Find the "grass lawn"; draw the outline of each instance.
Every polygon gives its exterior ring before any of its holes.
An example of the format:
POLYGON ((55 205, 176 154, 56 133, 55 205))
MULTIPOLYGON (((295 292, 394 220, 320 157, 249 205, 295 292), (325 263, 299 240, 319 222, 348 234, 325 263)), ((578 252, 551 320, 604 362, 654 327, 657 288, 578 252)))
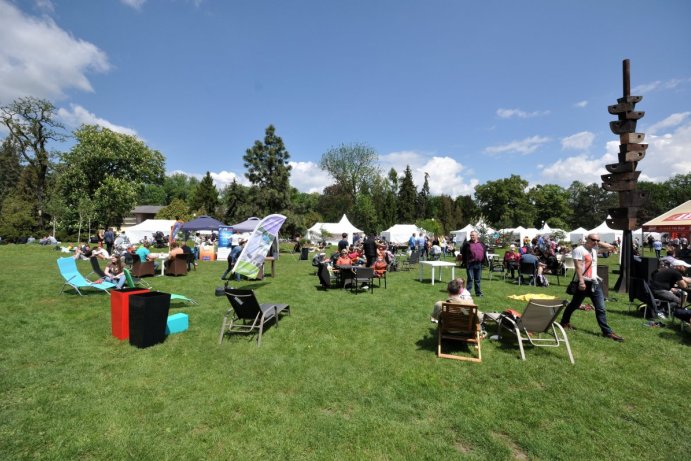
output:
MULTIPOLYGON (((321 291, 311 263, 286 252, 277 263, 277 277, 234 285, 254 288, 260 301, 289 302, 293 313, 265 331, 261 347, 256 347, 255 337, 236 335, 217 345, 218 333, 228 300, 213 296, 226 262, 200 262, 198 270, 180 278, 160 277, 147 279, 157 290, 184 294, 198 300, 198 306, 176 306, 170 311, 189 313, 189 331, 168 337, 164 344, 140 350, 111 336, 109 295, 91 292, 81 297, 69 291, 61 295, 56 250, 29 245, 0 245, 0 351, 0 460, 39 459, 282 459, 427 460, 468 459, 617 460, 688 459, 691 447, 685 426, 690 412, 691 332, 680 333, 678 322, 670 328, 648 328, 641 317, 628 312, 628 295, 610 294, 619 300, 608 302, 608 323, 627 340, 621 344, 601 337, 593 312, 577 311, 571 321, 580 329, 569 333, 576 364, 570 365, 564 348, 526 349, 527 362, 520 361, 516 343, 484 341, 482 364, 436 359, 436 330, 429 320, 433 302, 444 297, 445 283, 418 282, 418 271, 389 273, 388 286, 357 294, 339 290, 321 291)), ((476 300, 482 311, 522 310, 526 302, 509 300, 507 295, 539 292, 563 296, 567 279, 541 289, 483 279, 484 297, 476 300)), ((87 260, 77 264, 84 275, 91 271, 87 260)), ((600 259, 615 268, 615 258, 600 259)))

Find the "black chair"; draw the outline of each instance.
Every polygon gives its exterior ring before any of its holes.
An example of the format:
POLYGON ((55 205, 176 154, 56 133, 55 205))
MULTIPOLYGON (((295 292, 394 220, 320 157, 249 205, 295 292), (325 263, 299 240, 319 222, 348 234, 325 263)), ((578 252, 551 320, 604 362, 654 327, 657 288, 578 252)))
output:
POLYGON ((357 295, 358 289, 368 286, 372 294, 373 292, 373 284, 374 272, 373 268, 361 267, 353 267, 354 276, 352 280, 351 287, 351 292, 353 289, 357 295))
POLYGON ((523 262, 522 260, 519 264, 519 272, 518 283, 519 285, 523 284, 523 277, 525 276, 529 277, 528 285, 536 285, 537 264, 530 262, 523 262))
POLYGON ((278 328, 278 315, 282 312, 290 314, 290 306, 286 304, 266 303, 259 304, 253 290, 225 288, 225 294, 231 306, 224 316, 218 344, 221 344, 224 336, 228 333, 236 333, 240 332, 249 333, 258 330, 257 346, 261 346, 261 340, 264 329, 264 325, 271 320, 275 319, 278 328))
POLYGON ((93 256, 89 258, 91 264, 92 270, 92 272, 87 275, 87 279, 89 277, 88 276, 93 274, 97 275, 100 279, 102 279, 106 277, 106 275, 101 268, 97 257, 93 256))

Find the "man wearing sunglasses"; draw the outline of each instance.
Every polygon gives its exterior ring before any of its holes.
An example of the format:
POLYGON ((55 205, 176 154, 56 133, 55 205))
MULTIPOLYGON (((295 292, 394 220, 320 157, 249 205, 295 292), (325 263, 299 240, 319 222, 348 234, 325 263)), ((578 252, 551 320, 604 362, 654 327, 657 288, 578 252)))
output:
POLYGON ((601 241, 598 233, 592 233, 587 236, 585 243, 573 250, 572 254, 575 266, 575 277, 578 282, 578 290, 564 311, 560 324, 567 329, 576 330, 570 322, 571 315, 579 308, 585 298, 589 297, 595 309, 596 320, 602 331, 603 336, 619 342, 624 341, 622 337, 613 332, 607 323, 604 297, 604 293, 601 284, 602 280, 597 275, 597 253, 599 245, 610 252, 615 248, 611 245, 601 241))

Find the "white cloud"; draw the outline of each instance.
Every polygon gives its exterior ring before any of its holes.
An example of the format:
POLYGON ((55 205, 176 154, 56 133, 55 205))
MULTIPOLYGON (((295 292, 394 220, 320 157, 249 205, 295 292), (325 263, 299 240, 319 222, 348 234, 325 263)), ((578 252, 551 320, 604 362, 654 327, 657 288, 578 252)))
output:
POLYGON ((550 113, 550 111, 541 111, 527 112, 520 109, 509 109, 501 108, 496 111, 497 115, 501 118, 511 118, 515 117, 522 118, 530 118, 538 116, 546 115, 550 113))
POLYGON ((680 85, 691 81, 691 79, 672 79, 665 81, 661 81, 659 80, 644 84, 638 85, 631 90, 632 94, 637 95, 644 95, 648 93, 660 90, 669 90, 674 89, 680 85))
MULTIPOLYGON (((659 182, 666 180, 677 174, 688 174, 691 170, 691 122, 683 118, 684 124, 674 123, 665 126, 680 125, 670 133, 660 136, 653 135, 646 138, 648 145, 645 158, 639 162, 637 168, 641 173, 640 180, 659 182)), ((549 165, 540 167, 545 182, 558 184, 566 187, 576 180, 586 183, 601 183, 600 175, 607 173, 604 165, 618 162, 619 141, 608 141, 605 146, 605 153, 598 157, 581 154, 561 159, 549 165)), ((666 121, 679 114, 675 114, 657 124, 664 125, 666 121)))
POLYGON ((96 125, 106 128, 119 133, 135 136, 137 136, 136 130, 114 124, 104 119, 98 117, 81 106, 80 105, 70 104, 70 110, 63 108, 58 109, 57 114, 60 119, 68 126, 73 128, 77 128, 83 124, 96 125))
POLYGON ((594 140, 595 136, 593 133, 587 131, 583 131, 564 138, 562 138, 561 142, 563 151, 567 149, 584 151, 590 148, 594 140))
POLYGON ((484 151, 490 154, 496 154, 512 152, 520 153, 526 155, 534 152, 544 144, 550 141, 549 137, 533 136, 523 140, 517 141, 513 141, 507 144, 487 147, 484 151))
POLYGON ((664 130, 675 127, 679 125, 685 121, 691 114, 691 112, 684 112, 682 113, 677 113, 673 114, 661 121, 653 124, 645 131, 651 135, 656 135, 659 131, 664 130))
POLYGON ((292 168, 290 178, 291 186, 296 188, 300 191, 309 193, 316 192, 321 193, 324 188, 334 183, 334 179, 330 175, 319 168, 318 164, 310 161, 308 162, 288 162, 292 168))
POLYGON ((0 49, 0 104, 5 104, 19 97, 30 95, 48 99, 64 97, 66 91, 73 88, 89 92, 94 91, 86 75, 88 71, 107 72, 110 67, 106 54, 93 44, 75 38, 55 24, 53 20, 47 17, 41 18, 27 16, 12 4, 4 0, 0 0, 0 43, 4 44, 0 49))
POLYGON ((54 12, 54 6, 51 0, 35 0, 36 8, 40 11, 41 11, 45 13, 50 13, 54 12))
POLYGON ((588 101, 586 100, 582 100, 584 101, 580 101, 574 104, 574 106, 580 108, 584 108, 588 105, 588 101))
POLYGON ((122 4, 137 10, 140 10, 143 5, 146 1, 147 0, 120 0, 122 4))
POLYGON ((424 183, 424 174, 429 173, 429 180, 430 194, 435 195, 445 194, 453 197, 473 194, 475 186, 480 183, 476 178, 466 178, 470 173, 464 165, 447 156, 437 156, 410 151, 400 151, 380 156, 380 165, 382 169, 382 173, 386 176, 391 168, 395 169, 400 177, 404 173, 406 165, 410 166, 413 177, 413 181, 419 191, 424 183))
MULTIPOLYGON (((235 180, 239 184, 246 186, 250 185, 249 181, 245 177, 244 175, 238 175, 237 173, 224 170, 220 172, 209 172, 214 184, 219 191, 219 192, 235 180)), ((202 173, 193 173, 180 170, 166 172, 167 177, 176 174, 180 174, 200 180, 206 175, 206 172, 202 173)))

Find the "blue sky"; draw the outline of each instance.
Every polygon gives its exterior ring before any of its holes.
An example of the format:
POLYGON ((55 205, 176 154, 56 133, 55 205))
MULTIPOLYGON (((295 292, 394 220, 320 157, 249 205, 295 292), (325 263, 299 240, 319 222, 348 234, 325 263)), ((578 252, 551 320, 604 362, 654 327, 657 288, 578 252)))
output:
POLYGON ((631 59, 633 94, 645 96, 636 108, 647 112, 638 125, 650 146, 640 166, 641 179, 661 181, 675 174, 691 172, 691 1, 549 1, 271 0, 0 0, 0 104, 5 104, 20 96, 31 95, 53 100, 65 125, 70 131, 83 123, 94 123, 137 136, 166 156, 166 169, 200 176, 209 170, 220 188, 235 178, 245 184, 242 155, 273 123, 291 155, 291 184, 303 191, 320 191, 333 180, 317 166, 323 152, 342 143, 365 142, 378 152, 383 172, 411 165, 418 188, 428 172, 432 194, 472 194, 475 184, 519 174, 533 185, 551 183, 567 186, 574 180, 597 183, 606 163, 617 163, 618 137, 609 132, 607 107, 622 95, 621 61, 631 59))

